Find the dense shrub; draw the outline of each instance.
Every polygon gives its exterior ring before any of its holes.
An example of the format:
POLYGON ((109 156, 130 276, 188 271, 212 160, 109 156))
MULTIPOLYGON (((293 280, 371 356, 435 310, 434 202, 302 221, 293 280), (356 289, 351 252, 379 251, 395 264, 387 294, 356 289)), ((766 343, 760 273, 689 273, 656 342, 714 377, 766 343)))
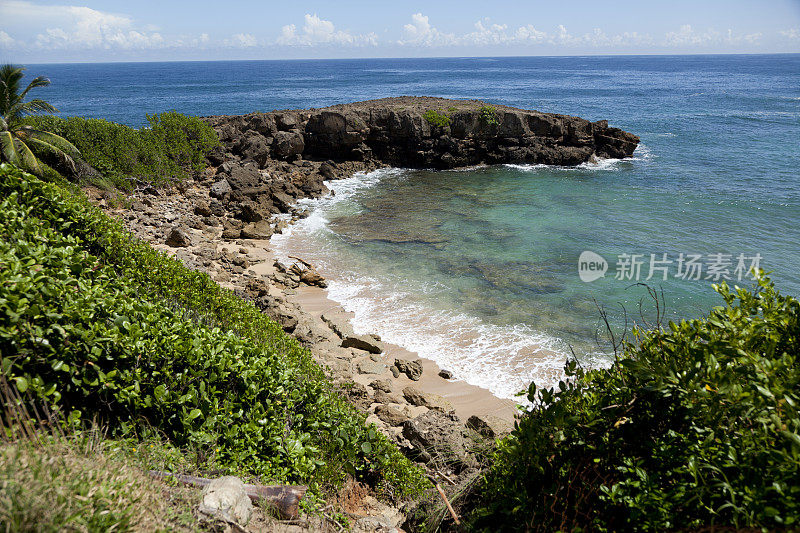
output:
POLYGON ((488 105, 484 105, 479 108, 479 119, 481 123, 485 126, 498 126, 500 121, 499 120, 499 113, 495 107, 488 105))
POLYGON ((800 302, 780 295, 769 280, 761 278, 756 291, 716 287, 727 305, 713 309, 708 318, 669 324, 665 331, 637 332, 639 342, 627 345, 625 355, 609 369, 583 371, 573 361, 566 366, 570 381, 560 383, 558 389, 538 390, 532 384, 527 395, 536 407, 520 419, 514 433, 500 444, 472 515, 474 527, 483 530, 692 530, 715 526, 797 529, 800 517, 800 318, 800 302))
POLYGON ((364 423, 365 417, 333 391, 309 353, 252 305, 216 285, 207 275, 192 271, 131 236, 119 224, 81 198, 7 165, 0 167, 0 332, 3 376, 19 390, 57 405, 73 423, 99 414, 115 434, 126 435, 143 427, 153 426, 177 445, 198 449, 217 465, 282 481, 339 483, 345 473, 380 484, 386 492, 401 498, 416 492, 426 483, 420 472, 386 438, 364 423))
POLYGON ((99 119, 89 119, 77 117, 62 118, 53 116, 30 117, 26 119, 37 127, 65 138, 77 147, 85 161, 118 186, 125 187, 136 181, 152 183, 183 179, 190 173, 202 170, 206 154, 220 143, 212 127, 196 117, 190 117, 173 111, 147 116, 149 127, 137 130, 123 125, 99 119))
POLYGON ((436 127, 443 128, 449 126, 451 122, 450 116, 445 113, 435 110, 429 108, 423 115, 426 121, 431 125, 436 127))

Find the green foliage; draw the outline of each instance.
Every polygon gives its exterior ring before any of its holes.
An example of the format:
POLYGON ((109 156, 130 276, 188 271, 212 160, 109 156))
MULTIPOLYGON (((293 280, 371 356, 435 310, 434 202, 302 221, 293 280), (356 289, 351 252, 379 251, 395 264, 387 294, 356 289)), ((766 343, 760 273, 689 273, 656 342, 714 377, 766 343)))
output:
POLYGON ((429 108, 423 115, 426 121, 431 125, 435 127, 444 128, 450 125, 451 119, 449 115, 445 113, 435 110, 429 108))
POLYGON ((129 188, 135 181, 160 184, 170 180, 184 180, 190 173, 199 172, 204 168, 205 156, 215 147, 219 145, 219 140, 211 127, 200 119, 172 111, 147 117, 150 127, 137 130, 123 125, 99 119, 89 119, 78 117, 63 118, 51 116, 29 118, 28 122, 38 128, 53 132, 65 138, 77 147, 85 161, 121 188, 129 188))
POLYGON ((97 414, 118 436, 126 436, 151 426, 179 446, 191 449, 215 466, 288 482, 340 483, 346 473, 379 484, 387 494, 400 498, 414 494, 426 484, 423 476, 391 443, 371 426, 365 426, 365 416, 335 393, 308 352, 254 306, 215 284, 207 275, 191 270, 133 237, 115 221, 80 197, 5 165, 0 168, 0 338, 3 374, 17 389, 59 407, 73 424, 97 414))
POLYGON ((625 355, 611 368, 583 372, 573 361, 567 364, 568 381, 560 383, 558 389, 537 390, 532 383, 527 395, 536 407, 520 419, 514 433, 500 444, 472 519, 477 530, 510 530, 697 530, 713 526, 796 529, 800 518, 800 302, 780 295, 768 279, 760 278, 756 291, 715 287, 727 305, 713 309, 708 318, 669 324, 668 329, 637 333, 638 344, 627 344, 625 355))
POLYGON ((485 126, 499 126, 499 112, 492 106, 488 105, 484 105, 479 108, 479 119, 481 123, 485 126))
POLYGON ((55 172, 36 156, 44 154, 57 159, 69 166, 74 166, 73 158, 79 156, 77 149, 65 139, 41 128, 35 128, 23 122, 26 116, 44 113, 55 113, 57 109, 43 100, 35 99, 26 102, 25 98, 32 89, 49 86, 50 80, 41 76, 34 78, 25 89, 21 91, 21 83, 25 68, 7 64, 0 67, 0 162, 5 161, 19 166, 39 176, 48 176, 55 172))

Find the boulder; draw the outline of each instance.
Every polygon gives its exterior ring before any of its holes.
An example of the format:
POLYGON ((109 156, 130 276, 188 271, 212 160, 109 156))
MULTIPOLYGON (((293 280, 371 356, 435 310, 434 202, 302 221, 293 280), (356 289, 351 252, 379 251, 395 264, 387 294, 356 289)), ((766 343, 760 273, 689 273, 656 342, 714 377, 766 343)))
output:
POLYGON ((226 476, 211 481, 203 490, 203 499, 198 509, 201 513, 243 526, 248 524, 253 511, 253 506, 243 483, 239 478, 232 476, 226 476))
POLYGON ((324 278, 313 268, 306 268, 299 273, 300 281, 310 286, 317 286, 325 289, 328 285, 324 278))
POLYGON ((194 208, 194 213, 199 216, 203 217, 207 217, 212 216, 212 212, 209 203, 203 200, 200 200, 195 203, 194 208))
POLYGON ((387 393, 393 392, 393 386, 391 381, 387 379, 381 380, 375 380, 369 383, 370 387, 377 391, 383 391, 387 393))
POLYGON ((330 328, 334 332, 341 338, 349 337, 354 335, 353 331, 348 319, 346 317, 334 314, 327 313, 323 313, 321 318, 330 328))
POLYGON ((374 354, 378 354, 384 351, 383 344, 370 336, 366 335, 354 335, 356 334, 345 337, 342 341, 341 346, 347 348, 354 348, 366 351, 374 354))
POLYGON ((388 369, 387 365, 383 363, 370 360, 364 360, 357 363, 357 370, 359 374, 383 374, 388 369))
POLYGON ((417 381, 420 379, 423 372, 423 365, 418 361, 412 361, 401 359, 396 359, 394 364, 400 372, 405 374, 410 380, 417 381))
POLYGON ((400 411, 393 407, 380 404, 375 409, 375 414, 384 422, 391 426, 402 426, 408 419, 408 417, 400 411))
POLYGON ((319 169, 319 173, 324 179, 329 180, 336 178, 336 173, 335 169, 330 163, 325 162, 320 165, 319 169))
POLYGON ((227 179, 223 179, 214 183, 210 188, 209 193, 212 198, 222 199, 231 193, 232 189, 227 179))
POLYGON ((437 394, 421 391, 414 387, 408 386, 403 389, 403 397, 411 404, 417 406, 422 406, 445 413, 455 412, 452 404, 443 397, 437 394))
POLYGON ((270 238, 272 234, 272 229, 267 221, 261 220, 263 221, 248 224, 239 232, 242 239, 250 239, 265 240, 270 238))
POLYGON ((442 369, 438 372, 438 376, 443 377, 441 378, 449 380, 453 378, 453 374, 450 370, 442 369))
POLYGON ((472 415, 467 422, 467 427, 471 428, 483 436, 489 438, 498 438, 507 435, 513 431, 513 422, 491 415, 472 415))
POLYGON ((403 422, 403 435, 409 442, 423 461, 430 462, 442 463, 455 467, 458 471, 478 465, 475 458, 469 451, 471 441, 459 419, 452 413, 444 413, 432 410, 403 422))
POLYGON ((298 133, 283 131, 281 131, 276 133, 274 140, 274 151, 277 158, 286 160, 291 159, 300 154, 304 151, 305 145, 304 139, 302 135, 298 133))
POLYGON ((189 233, 184 229, 180 227, 173 227, 169 233, 165 242, 169 247, 188 247, 192 245, 192 239, 189 233))
POLYGON ((251 163, 245 164, 238 164, 231 166, 230 175, 226 178, 230 186, 233 191, 248 191, 252 189, 258 189, 263 180, 262 175, 257 166, 251 163))

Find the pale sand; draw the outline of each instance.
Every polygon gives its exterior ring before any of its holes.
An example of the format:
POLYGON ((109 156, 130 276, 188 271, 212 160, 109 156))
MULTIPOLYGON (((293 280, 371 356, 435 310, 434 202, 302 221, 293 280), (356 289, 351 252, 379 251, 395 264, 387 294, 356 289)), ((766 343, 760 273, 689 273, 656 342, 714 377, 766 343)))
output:
MULTIPOLYGON (((423 373, 420 381, 413 381, 403 374, 398 378, 391 378, 400 390, 408 386, 413 386, 423 391, 438 394, 447 399, 453 406, 457 415, 465 421, 472 415, 491 415, 506 420, 512 421, 518 412, 515 402, 492 395, 488 390, 457 380, 448 380, 438 376, 440 368, 434 361, 420 357, 415 353, 394 344, 384 343, 385 351, 382 357, 390 365, 395 358, 418 360, 423 364, 423 373)), ((322 288, 301 286, 294 295, 288 296, 307 313, 319 319, 323 313, 336 312, 352 318, 353 314, 343 310, 340 305, 327 297, 327 292, 322 288)), ((376 375, 365 375, 355 374, 353 380, 365 385, 376 379, 376 375)))

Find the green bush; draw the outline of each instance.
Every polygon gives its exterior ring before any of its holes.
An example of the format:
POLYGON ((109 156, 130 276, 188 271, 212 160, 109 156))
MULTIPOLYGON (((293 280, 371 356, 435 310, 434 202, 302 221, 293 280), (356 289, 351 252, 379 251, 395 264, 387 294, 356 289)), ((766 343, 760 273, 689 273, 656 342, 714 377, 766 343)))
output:
POLYGON ((532 384, 527 395, 535 407, 520 419, 514 433, 500 444, 471 516, 477 530, 581 530, 604 531, 639 530, 697 530, 716 527, 779 529, 800 527, 800 505, 800 302, 790 297, 781 296, 770 281, 762 277, 753 293, 739 287, 733 292, 725 283, 716 288, 727 305, 714 308, 706 319, 670 323, 668 329, 637 333, 638 343, 627 345, 625 355, 609 369, 583 371, 572 361, 567 366, 569 381, 560 383, 558 389, 537 390, 532 384))
POLYGON ((497 110, 492 106, 488 105, 484 105, 479 108, 479 119, 482 124, 486 126, 499 126, 499 114, 497 110))
POLYGON ((197 450, 215 465, 286 482, 340 483, 345 473, 378 484, 385 492, 399 498, 414 494, 427 484, 420 471, 372 426, 365 426, 365 417, 336 393, 306 350, 251 304, 215 284, 207 275, 193 271, 131 236, 115 221, 81 198, 7 165, 0 167, 0 337, 3 376, 19 390, 56 405, 72 423, 99 415, 119 437, 153 426, 177 445, 197 450))
POLYGON ((38 128, 54 133, 68 140, 77 147, 86 162, 119 187, 128 188, 134 183, 140 182, 160 184, 168 181, 185 179, 189 174, 203 169, 206 155, 220 143, 212 127, 199 119, 172 111, 147 117, 150 127, 137 130, 123 125, 99 119, 89 119, 77 117, 62 118, 53 116, 30 117, 25 119, 38 128))
POLYGON ((450 125, 452 119, 448 115, 437 110, 429 109, 422 115, 425 119, 430 125, 441 128, 444 128, 450 125))

